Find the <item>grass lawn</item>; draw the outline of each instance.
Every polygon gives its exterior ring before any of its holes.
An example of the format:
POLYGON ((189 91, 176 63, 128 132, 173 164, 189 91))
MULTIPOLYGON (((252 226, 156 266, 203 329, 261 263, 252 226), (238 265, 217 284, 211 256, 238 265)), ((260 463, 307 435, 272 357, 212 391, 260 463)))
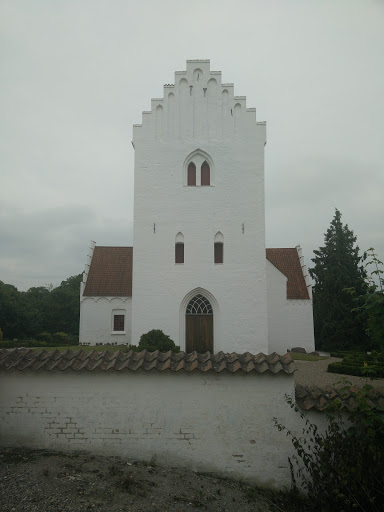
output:
POLYGON ((290 354, 293 360, 313 361, 317 361, 326 359, 330 358, 327 356, 319 356, 307 354, 297 353, 293 353, 291 352, 290 354))
POLYGON ((74 346, 65 346, 53 347, 35 348, 34 350, 38 351, 42 350, 49 351, 53 351, 57 350, 62 351, 70 350, 73 351, 82 350, 85 352, 93 351, 93 350, 102 352, 106 350, 114 352, 120 350, 124 352, 128 352, 128 348, 126 345, 106 346, 82 346, 76 345, 74 346))

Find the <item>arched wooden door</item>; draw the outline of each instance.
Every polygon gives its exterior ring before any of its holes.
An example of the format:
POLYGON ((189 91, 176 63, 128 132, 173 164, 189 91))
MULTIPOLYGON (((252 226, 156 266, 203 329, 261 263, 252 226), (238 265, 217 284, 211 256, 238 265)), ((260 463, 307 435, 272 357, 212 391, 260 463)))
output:
POLYGON ((204 353, 207 351, 213 352, 213 311, 209 300, 199 293, 191 299, 186 308, 186 352, 188 353, 195 350, 199 353, 204 353))

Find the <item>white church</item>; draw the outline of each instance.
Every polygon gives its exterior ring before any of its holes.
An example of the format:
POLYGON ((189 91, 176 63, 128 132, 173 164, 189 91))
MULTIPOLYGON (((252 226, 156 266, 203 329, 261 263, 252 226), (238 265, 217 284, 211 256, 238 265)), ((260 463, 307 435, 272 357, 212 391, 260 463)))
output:
POLYGON ((80 344, 138 344, 141 335, 153 329, 162 329, 183 351, 212 352, 284 353, 290 348, 300 346, 310 352, 314 350, 314 343, 311 286, 300 248, 265 248, 264 150, 266 139, 266 122, 256 122, 256 108, 247 108, 245 96, 234 96, 234 83, 221 83, 221 71, 211 71, 209 60, 187 60, 185 71, 176 71, 174 84, 165 84, 163 97, 151 99, 151 110, 142 113, 142 124, 134 125, 132 142, 135 152, 134 183, 134 228, 133 247, 108 247, 92 244, 80 288, 80 344))

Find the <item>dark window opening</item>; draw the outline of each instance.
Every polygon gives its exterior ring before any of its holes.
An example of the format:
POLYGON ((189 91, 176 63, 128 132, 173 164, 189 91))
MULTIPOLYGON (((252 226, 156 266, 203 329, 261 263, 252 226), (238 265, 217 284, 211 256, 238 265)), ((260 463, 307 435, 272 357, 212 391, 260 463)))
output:
POLYGON ((214 263, 223 263, 223 243, 221 242, 215 242, 214 245, 214 263))
POLYGON ((124 326, 125 316, 123 315, 114 315, 114 331, 124 331, 124 326))
POLYGON ((210 186, 210 167, 209 165, 205 160, 201 167, 201 186, 210 186))
POLYGON ((187 185, 190 186, 196 186, 196 167, 194 163, 192 161, 188 166, 188 170, 187 185))
POLYGON ((175 263, 184 263, 184 243, 181 243, 179 242, 175 244, 175 263))

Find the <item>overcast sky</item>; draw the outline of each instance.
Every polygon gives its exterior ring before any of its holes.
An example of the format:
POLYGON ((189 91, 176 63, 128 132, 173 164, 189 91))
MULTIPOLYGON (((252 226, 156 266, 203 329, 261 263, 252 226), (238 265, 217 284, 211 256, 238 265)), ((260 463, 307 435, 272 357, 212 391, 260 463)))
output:
POLYGON ((308 264, 313 256, 312 251, 322 245, 336 206, 357 237, 361 250, 373 246, 384 259, 384 0, 230 0, 32 0, 0 0, 0 164, 0 280, 25 290, 32 286, 57 285, 64 279, 83 271, 90 240, 100 245, 132 245, 133 171, 132 124, 141 122, 141 111, 150 109, 150 98, 162 96, 164 83, 174 83, 174 70, 184 70, 186 59, 211 59, 211 69, 222 71, 223 82, 235 82, 235 95, 247 95, 247 107, 256 107, 258 121, 267 120, 266 173, 266 211, 267 247, 292 247, 301 243, 308 264))

